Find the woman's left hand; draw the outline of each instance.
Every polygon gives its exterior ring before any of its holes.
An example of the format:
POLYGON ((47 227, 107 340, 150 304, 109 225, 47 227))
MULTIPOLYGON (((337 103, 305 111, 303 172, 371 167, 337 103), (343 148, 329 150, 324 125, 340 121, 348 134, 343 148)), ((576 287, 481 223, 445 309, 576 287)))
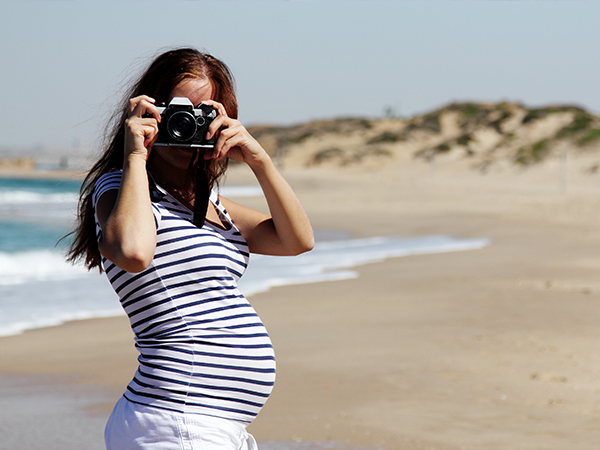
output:
POLYGON ((204 103, 214 107, 219 113, 208 128, 207 139, 211 138, 218 132, 218 137, 214 149, 205 153, 205 159, 213 159, 220 160, 226 156, 237 162, 243 162, 251 166, 261 162, 268 156, 266 152, 257 140, 253 138, 247 130, 238 120, 228 117, 223 105, 217 102, 207 99, 204 103))

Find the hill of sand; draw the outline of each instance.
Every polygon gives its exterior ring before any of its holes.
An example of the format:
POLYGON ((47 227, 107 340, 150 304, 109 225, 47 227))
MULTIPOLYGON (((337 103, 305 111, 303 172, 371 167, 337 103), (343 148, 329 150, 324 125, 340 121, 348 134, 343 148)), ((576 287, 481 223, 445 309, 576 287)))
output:
POLYGON ((483 172, 504 170, 508 168, 523 168, 557 157, 571 156, 586 159, 580 170, 594 174, 600 166, 600 118, 578 107, 572 106, 553 106, 531 109, 515 103, 484 104, 468 103, 454 103, 430 113, 408 119, 374 119, 354 118, 315 122, 286 127, 258 126, 249 128, 251 132, 284 168, 294 168, 324 166, 342 167, 359 165, 364 167, 401 166, 418 159, 430 162, 451 161, 459 163, 466 168, 483 172))

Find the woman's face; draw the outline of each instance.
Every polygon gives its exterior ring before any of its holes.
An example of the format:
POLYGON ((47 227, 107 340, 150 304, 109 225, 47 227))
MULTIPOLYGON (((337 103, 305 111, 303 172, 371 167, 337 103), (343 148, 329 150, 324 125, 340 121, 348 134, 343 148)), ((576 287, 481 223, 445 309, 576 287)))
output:
MULTIPOLYGON (((175 87, 171 94, 171 98, 178 97, 188 97, 194 106, 206 100, 211 100, 213 91, 212 84, 209 79, 201 78, 191 78, 183 81, 175 87)), ((193 149, 184 147, 180 148, 176 147, 169 147, 155 146, 152 151, 158 159, 162 160, 175 168, 184 170, 188 168, 190 164, 190 160, 193 154, 193 149)))

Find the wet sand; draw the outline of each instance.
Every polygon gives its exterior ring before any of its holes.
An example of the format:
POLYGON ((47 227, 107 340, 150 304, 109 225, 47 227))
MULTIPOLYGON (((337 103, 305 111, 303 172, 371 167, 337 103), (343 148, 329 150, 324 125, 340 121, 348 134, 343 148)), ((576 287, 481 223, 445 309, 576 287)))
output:
MULTIPOLYGON (((259 442, 334 441, 354 446, 415 450, 496 449, 596 449, 600 438, 600 357, 596 347, 600 337, 600 178, 576 176, 564 193, 558 189, 552 166, 521 173, 488 174, 440 169, 433 177, 423 165, 401 169, 285 172, 298 193, 316 229, 347 231, 355 237, 401 235, 449 234, 466 238, 491 237, 492 244, 481 250, 397 258, 356 268, 358 279, 277 288, 250 298, 270 332, 278 359, 278 376, 274 393, 250 429, 259 442)), ((0 339, 0 379, 5 387, 19 379, 21 396, 37 394, 43 407, 68 387, 75 386, 78 397, 90 396, 85 403, 71 405, 99 428, 135 370, 136 356, 125 317, 74 322, 0 339)), ((236 169, 229 178, 231 182, 247 183, 249 174, 236 169)), ((102 448, 99 430, 88 448, 102 448)), ((251 206, 263 207, 257 199, 242 200, 251 206)), ((2 434, 26 431, 3 429, 2 434)), ((61 426, 70 431, 67 420, 61 426)))

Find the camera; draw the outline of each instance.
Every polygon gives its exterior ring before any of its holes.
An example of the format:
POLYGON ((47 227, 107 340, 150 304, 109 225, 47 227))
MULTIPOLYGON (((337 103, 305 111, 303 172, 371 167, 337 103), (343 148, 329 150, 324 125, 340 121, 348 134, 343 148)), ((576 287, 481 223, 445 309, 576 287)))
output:
POLYGON ((210 139, 206 139, 206 134, 209 126, 217 116, 217 112, 211 105, 200 104, 195 107, 189 99, 185 97, 174 97, 166 107, 164 102, 157 104, 162 119, 159 125, 158 137, 154 145, 157 146, 186 147, 206 149, 213 149, 217 139, 217 134, 210 139))

